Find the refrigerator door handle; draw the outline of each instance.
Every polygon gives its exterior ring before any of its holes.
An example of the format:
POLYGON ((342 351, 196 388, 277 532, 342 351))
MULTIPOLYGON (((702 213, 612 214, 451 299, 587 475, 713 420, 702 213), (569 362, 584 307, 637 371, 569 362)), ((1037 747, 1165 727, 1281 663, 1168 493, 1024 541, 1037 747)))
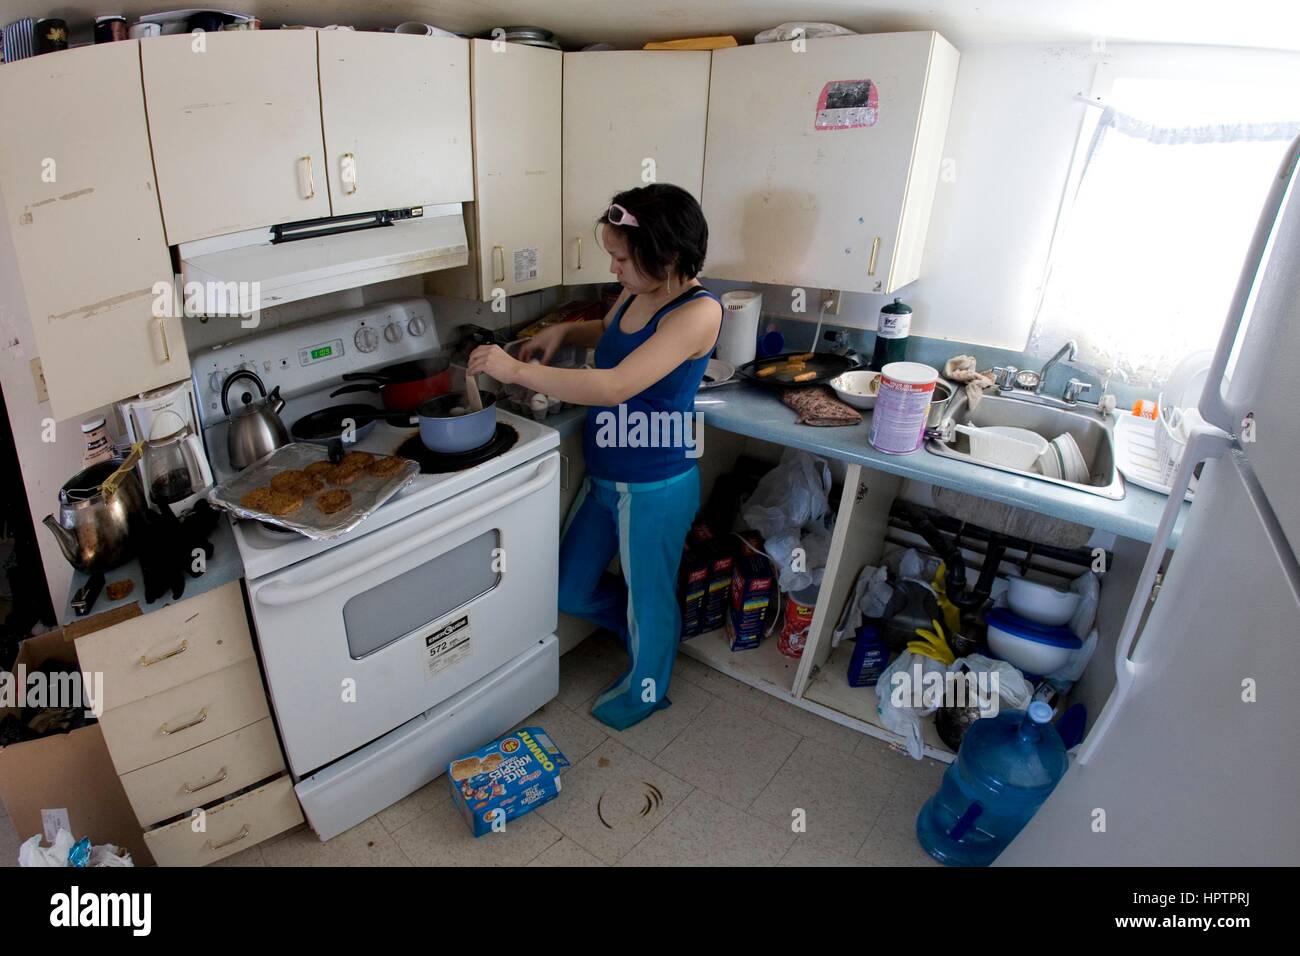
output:
POLYGON ((1266 199, 1249 246, 1208 374, 1206 386, 1198 404, 1202 418, 1235 437, 1242 426, 1223 399, 1222 389, 1229 359, 1233 351, 1252 291, 1260 274, 1260 267, 1274 226, 1300 159, 1300 135, 1291 142, 1266 199))
POLYGON ((1096 722, 1081 746, 1076 762, 1084 766, 1100 746, 1130 693, 1141 664, 1133 659, 1132 653, 1136 648, 1135 639, 1180 511, 1196 465, 1205 460, 1224 456, 1232 446, 1232 438, 1222 430, 1209 425, 1197 425, 1189 436, 1186 449, 1177 469, 1168 501, 1163 511, 1115 646, 1116 686, 1096 722))

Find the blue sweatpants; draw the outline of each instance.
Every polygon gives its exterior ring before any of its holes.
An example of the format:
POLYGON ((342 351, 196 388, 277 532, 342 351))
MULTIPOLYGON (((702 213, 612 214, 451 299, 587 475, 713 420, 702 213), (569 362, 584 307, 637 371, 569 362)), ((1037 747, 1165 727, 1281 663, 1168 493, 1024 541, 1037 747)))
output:
POLYGON ((596 699, 591 713, 606 725, 620 730, 637 723, 655 710, 671 705, 666 695, 681 631, 681 618, 677 592, 677 576, 687 533, 699 507, 699 469, 693 465, 688 471, 663 481, 628 484, 587 477, 569 512, 560 548, 559 607, 566 614, 587 619, 619 635, 630 657, 628 670, 596 699), (605 569, 616 552, 620 558, 622 578, 605 569))

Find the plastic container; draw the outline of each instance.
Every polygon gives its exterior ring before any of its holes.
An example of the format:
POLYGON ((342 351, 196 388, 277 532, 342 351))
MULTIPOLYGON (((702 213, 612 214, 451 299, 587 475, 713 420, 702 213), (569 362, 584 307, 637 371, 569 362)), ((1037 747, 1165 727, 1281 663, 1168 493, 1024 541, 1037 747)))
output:
POLYGON ((926 418, 940 372, 932 367, 912 362, 897 362, 883 367, 868 441, 874 448, 888 454, 909 454, 918 450, 923 443, 926 418))
POLYGON ((1042 453, 1048 449, 1048 442, 1028 430, 998 426, 986 427, 958 424, 954 430, 967 436, 971 457, 988 463, 1023 471, 1032 467, 1042 453), (1027 440, 1021 433, 1034 436, 1038 442, 1027 440))
POLYGON ((800 658, 803 652, 814 613, 819 587, 810 587, 798 592, 787 595, 783 624, 778 639, 778 650, 787 657, 800 658))
POLYGON ((1069 623, 1077 610, 1081 597, 1079 593, 1056 588, 1020 577, 1008 577, 1007 602, 1013 612, 1034 623, 1057 626, 1069 623))
POLYGON ((1011 664, 1029 676, 1045 676, 1058 670, 1068 662, 1072 653, 1083 646, 1080 640, 1068 627, 1039 625, 1004 608, 994 608, 987 615, 987 641, 994 656, 1011 664))
POLYGON ((939 791, 921 808, 916 825, 917 839, 932 857, 947 865, 986 866, 993 862, 1038 810, 1068 769, 1066 750, 1055 728, 1050 724, 1052 708, 1038 700, 1026 711, 1012 710, 973 722, 963 737, 956 761, 945 772, 939 791))
POLYGON ((718 359, 731 365, 738 367, 755 360, 757 351, 762 299, 762 293, 746 290, 737 290, 724 293, 721 297, 724 313, 715 353, 718 359))
POLYGON ((847 677, 849 685, 855 687, 874 686, 888 665, 891 653, 881 634, 878 625, 869 623, 861 625, 855 637, 855 647, 850 660, 847 677))

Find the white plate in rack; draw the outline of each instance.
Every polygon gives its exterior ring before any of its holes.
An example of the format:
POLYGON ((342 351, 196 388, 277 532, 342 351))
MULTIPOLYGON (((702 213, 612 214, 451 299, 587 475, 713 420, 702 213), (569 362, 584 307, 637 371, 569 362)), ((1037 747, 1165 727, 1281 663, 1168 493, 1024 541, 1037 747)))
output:
MULTIPOLYGON (((1136 485, 1168 496, 1172 490, 1164 481, 1157 464, 1157 454, 1155 444, 1155 430, 1158 426, 1157 421, 1128 414, 1120 414, 1114 429, 1114 435, 1117 466, 1125 478, 1136 485)), ((1193 501, 1196 478, 1192 479, 1192 487, 1185 495, 1186 500, 1193 501)))

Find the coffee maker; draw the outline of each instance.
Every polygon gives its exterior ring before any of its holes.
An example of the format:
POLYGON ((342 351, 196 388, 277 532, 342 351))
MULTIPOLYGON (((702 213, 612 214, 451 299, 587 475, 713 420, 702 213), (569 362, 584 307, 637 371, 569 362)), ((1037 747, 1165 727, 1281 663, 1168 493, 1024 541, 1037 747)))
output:
POLYGON ((140 394, 117 404, 130 444, 144 443, 139 469, 146 497, 150 505, 169 509, 178 516, 187 513, 213 483, 213 476, 197 428, 197 418, 191 379, 140 394))

